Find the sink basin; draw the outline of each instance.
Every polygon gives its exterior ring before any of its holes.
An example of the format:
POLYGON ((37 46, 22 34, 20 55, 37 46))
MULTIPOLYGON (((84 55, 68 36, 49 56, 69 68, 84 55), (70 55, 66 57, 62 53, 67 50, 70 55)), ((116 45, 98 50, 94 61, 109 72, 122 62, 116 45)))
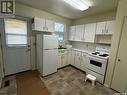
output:
POLYGON ((64 49, 58 49, 59 53, 63 53, 67 50, 64 49))

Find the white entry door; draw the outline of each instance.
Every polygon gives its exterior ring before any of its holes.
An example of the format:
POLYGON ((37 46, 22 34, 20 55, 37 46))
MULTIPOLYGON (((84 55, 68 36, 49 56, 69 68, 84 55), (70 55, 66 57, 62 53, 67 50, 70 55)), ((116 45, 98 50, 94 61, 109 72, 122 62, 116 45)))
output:
POLYGON ((31 68, 30 59, 30 39, 28 31, 30 30, 28 28, 29 24, 28 26, 28 22, 27 20, 11 19, 5 19, 4 21, 5 29, 4 38, 5 36, 4 40, 5 40, 4 44, 5 48, 4 53, 4 63, 5 75, 8 75, 17 73, 22 72, 28 70, 32 69, 31 68))
POLYGON ((116 90, 122 93, 126 91, 127 91, 127 52, 126 54, 127 50, 127 16, 124 21, 124 23, 121 36, 119 47, 117 57, 116 64, 115 68, 112 82, 111 87, 116 90))

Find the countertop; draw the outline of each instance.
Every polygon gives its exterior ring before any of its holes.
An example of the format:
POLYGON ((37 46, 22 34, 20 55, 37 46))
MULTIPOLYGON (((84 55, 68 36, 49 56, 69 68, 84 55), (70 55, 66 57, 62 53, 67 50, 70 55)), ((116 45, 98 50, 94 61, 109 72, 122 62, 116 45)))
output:
POLYGON ((68 49, 64 49, 64 52, 60 52, 60 50, 58 55, 63 55, 68 54, 69 49, 70 50, 73 50, 85 53, 91 53, 93 51, 90 51, 83 49, 72 48, 68 49))
POLYGON ((83 49, 71 48, 73 50, 86 53, 91 53, 93 51, 90 51, 83 49))

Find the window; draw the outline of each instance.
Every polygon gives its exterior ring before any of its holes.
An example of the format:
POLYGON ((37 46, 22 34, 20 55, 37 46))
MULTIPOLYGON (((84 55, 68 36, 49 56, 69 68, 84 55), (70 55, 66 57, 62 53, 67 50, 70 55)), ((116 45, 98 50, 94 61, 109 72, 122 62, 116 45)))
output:
POLYGON ((59 23, 55 23, 55 31, 58 32, 64 32, 64 24, 59 23))
POLYGON ((64 38, 65 26, 64 24, 55 22, 55 32, 58 37, 59 42, 60 41, 64 41, 64 38))
POLYGON ((27 23, 28 22, 14 19, 5 19, 5 29, 6 43, 7 46, 26 46, 27 44, 27 23))

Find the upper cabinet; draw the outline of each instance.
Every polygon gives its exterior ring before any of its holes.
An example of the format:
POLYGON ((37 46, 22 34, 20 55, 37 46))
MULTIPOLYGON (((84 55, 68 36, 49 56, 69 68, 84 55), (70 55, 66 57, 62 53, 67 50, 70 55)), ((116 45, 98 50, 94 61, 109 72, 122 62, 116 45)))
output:
POLYGON ((46 19, 45 25, 46 31, 53 32, 54 32, 54 21, 50 20, 48 20, 46 19))
POLYGON ((76 25, 76 30, 74 39, 76 40, 74 41, 81 41, 85 38, 83 37, 84 31, 84 25, 76 25))
POLYGON ((85 26, 84 39, 85 42, 90 42, 94 43, 95 39, 96 27, 96 23, 91 23, 93 24, 86 24, 85 26))
POLYGON ((75 34, 76 30, 75 32, 76 28, 75 26, 71 26, 69 32, 69 39, 70 41, 74 41, 75 39, 75 34))
POLYGON ((54 22, 52 20, 48 20, 43 18, 34 17, 32 26, 32 30, 37 31, 41 31, 50 32, 54 32, 54 22))
POLYGON ((69 40, 72 41, 77 41, 88 42, 92 42, 93 44, 95 37, 96 27, 96 23, 91 23, 93 24, 80 25, 72 26, 70 27, 69 36, 69 40))
POLYGON ((106 21, 104 22, 98 22, 97 25, 96 34, 99 35, 104 35, 108 34, 109 35, 110 34, 111 36, 114 30, 114 25, 115 21, 106 21))
POLYGON ((115 20, 111 21, 107 21, 106 28, 106 34, 113 34, 114 30, 115 22, 115 20))
POLYGON ((45 31, 45 19, 40 18, 36 17, 34 17, 32 25, 32 30, 41 31, 45 31))
POLYGON ((97 25, 96 34, 104 34, 106 26, 106 22, 98 22, 97 25))
POLYGON ((115 21, 113 20, 111 21, 107 21, 95 23, 93 23, 82 25, 71 26, 70 28, 69 35, 69 40, 72 41, 79 41, 83 42, 98 43, 103 43, 107 44, 106 43, 110 44, 111 42, 112 35, 114 31, 114 27, 115 21))

